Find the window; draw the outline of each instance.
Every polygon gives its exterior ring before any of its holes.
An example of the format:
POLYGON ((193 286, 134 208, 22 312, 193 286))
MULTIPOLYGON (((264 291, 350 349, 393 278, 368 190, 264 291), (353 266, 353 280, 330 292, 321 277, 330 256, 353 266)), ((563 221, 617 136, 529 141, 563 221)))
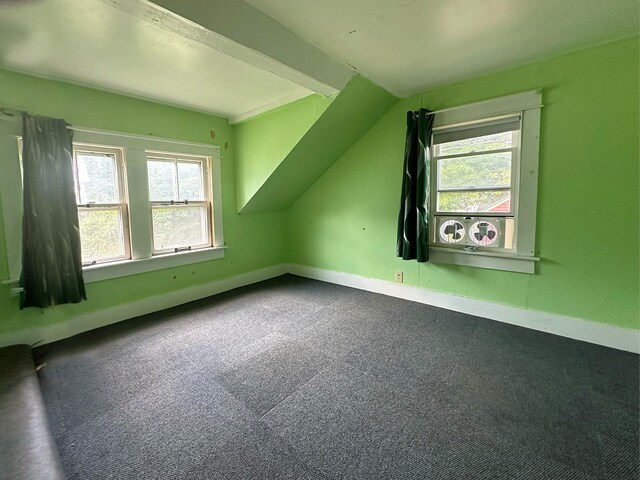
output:
POLYGON ((94 145, 74 143, 73 168, 81 239, 82 261, 84 265, 89 265, 126 259, 130 258, 129 228, 126 191, 123 174, 123 155, 121 149, 102 147, 94 145))
POLYGON ((157 254, 202 248, 211 246, 211 202, 210 189, 207 181, 209 168, 207 158, 165 154, 148 152, 147 157, 148 182, 153 236, 153 253, 157 254))
POLYGON ((528 273, 533 273, 535 264, 535 229, 540 110, 541 96, 538 91, 519 94, 446 110, 435 114, 434 127, 431 142, 431 232, 432 260, 436 262, 452 263, 528 273))
POLYGON ((444 127, 435 131, 433 135, 433 163, 435 171, 435 215, 434 243, 475 250, 482 248, 513 250, 515 215, 514 199, 517 195, 517 183, 514 179, 519 156, 520 116, 507 116, 464 125, 444 127))
MULTIPOLYGON (((221 160, 218 146, 131 134, 76 128, 74 132, 73 170, 80 227, 83 267, 85 283, 223 258, 225 250, 223 231, 221 182, 221 160)), ((5 160, 0 184, 8 268, 11 283, 15 283, 20 276, 22 249, 22 219, 21 124, 17 122, 0 122, 0 152, 5 160)))

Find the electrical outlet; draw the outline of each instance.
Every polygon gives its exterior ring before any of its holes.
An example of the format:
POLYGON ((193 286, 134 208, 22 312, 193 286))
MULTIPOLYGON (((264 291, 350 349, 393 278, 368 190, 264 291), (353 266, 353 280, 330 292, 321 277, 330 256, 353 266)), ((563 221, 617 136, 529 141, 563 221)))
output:
POLYGON ((399 271, 400 272, 395 272, 395 281, 399 283, 403 283, 403 272, 399 271))

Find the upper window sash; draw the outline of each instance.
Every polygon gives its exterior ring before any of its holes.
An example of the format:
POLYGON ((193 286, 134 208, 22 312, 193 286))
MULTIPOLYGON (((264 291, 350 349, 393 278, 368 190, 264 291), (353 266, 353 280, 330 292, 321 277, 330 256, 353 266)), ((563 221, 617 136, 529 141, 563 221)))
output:
POLYGON ((163 197, 154 195, 151 179, 148 182, 149 198, 150 202, 154 203, 173 204, 186 203, 209 202, 211 199, 209 171, 210 158, 200 157, 185 155, 178 155, 166 154, 158 152, 146 152, 147 166, 148 170, 150 163, 164 163, 172 165, 172 186, 171 184, 172 195, 163 197), (200 185, 196 194, 184 194, 181 190, 180 165, 197 165, 199 168, 199 175, 200 185))
POLYGON ((116 147, 107 147, 83 143, 73 142, 73 157, 74 183, 76 192, 77 206, 88 206, 92 205, 109 206, 123 205, 128 203, 126 187, 126 183, 124 163, 124 149, 116 147), (117 192, 113 199, 118 201, 114 202, 100 202, 94 201, 82 202, 78 158, 78 154, 93 154, 109 156, 113 156, 115 169, 114 174, 114 182, 117 192))
POLYGON ((434 184, 433 188, 434 206, 433 213, 437 216, 495 216, 510 217, 516 216, 515 200, 517 193, 517 176, 519 156, 519 140, 521 129, 521 113, 516 113, 442 126, 433 132, 431 146, 434 153, 432 165, 434 184), (471 209, 443 208, 441 202, 443 195, 449 194, 451 202, 454 195, 473 194, 479 194, 486 191, 488 197, 482 202, 492 205, 492 196, 498 204, 502 198, 494 198, 501 192, 509 192, 509 210, 498 212, 471 209), (497 159, 510 163, 495 173, 508 171, 508 179, 490 178, 485 182, 482 178, 468 178, 468 173, 464 174, 464 167, 473 168, 473 163, 465 165, 465 162, 476 162, 476 167, 481 165, 486 161, 497 159), (445 163, 454 168, 457 162, 463 167, 461 182, 449 172, 449 182, 444 182, 445 163), (462 140, 480 139, 477 144, 459 145, 462 140), (490 137, 510 133, 499 140, 490 137), (449 145, 450 153, 443 145, 449 145), (497 194, 489 196, 490 192, 497 194))

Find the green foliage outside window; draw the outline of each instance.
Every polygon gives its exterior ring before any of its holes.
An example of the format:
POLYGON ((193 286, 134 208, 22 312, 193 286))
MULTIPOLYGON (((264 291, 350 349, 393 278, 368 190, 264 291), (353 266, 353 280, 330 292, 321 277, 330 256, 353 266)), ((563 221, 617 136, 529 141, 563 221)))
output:
MULTIPOLYGON (((436 146, 436 156, 445 156, 477 153, 477 155, 438 160, 439 189, 454 188, 511 187, 511 152, 491 153, 483 153, 512 147, 512 131, 480 137, 470 138, 442 144, 436 146)), ((438 196, 438 210, 446 212, 479 212, 486 211, 493 205, 510 197, 510 190, 496 191, 463 191, 440 192, 438 196)))

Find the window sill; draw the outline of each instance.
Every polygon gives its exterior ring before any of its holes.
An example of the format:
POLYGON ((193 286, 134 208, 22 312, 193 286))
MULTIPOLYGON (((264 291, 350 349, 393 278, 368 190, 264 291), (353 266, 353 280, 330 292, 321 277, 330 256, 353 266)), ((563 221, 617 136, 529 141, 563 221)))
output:
POLYGON ((535 273, 535 264, 540 260, 539 257, 525 256, 521 256, 510 254, 486 252, 487 251, 470 252, 454 249, 432 246, 429 250, 429 258, 432 263, 443 263, 470 266, 498 270, 532 274, 535 273))
POLYGON ((224 251, 226 247, 213 247, 190 251, 165 254, 154 256, 149 258, 128 260, 88 266, 83 268, 83 274, 85 283, 90 283, 115 278, 185 265, 207 261, 224 257, 224 251))

